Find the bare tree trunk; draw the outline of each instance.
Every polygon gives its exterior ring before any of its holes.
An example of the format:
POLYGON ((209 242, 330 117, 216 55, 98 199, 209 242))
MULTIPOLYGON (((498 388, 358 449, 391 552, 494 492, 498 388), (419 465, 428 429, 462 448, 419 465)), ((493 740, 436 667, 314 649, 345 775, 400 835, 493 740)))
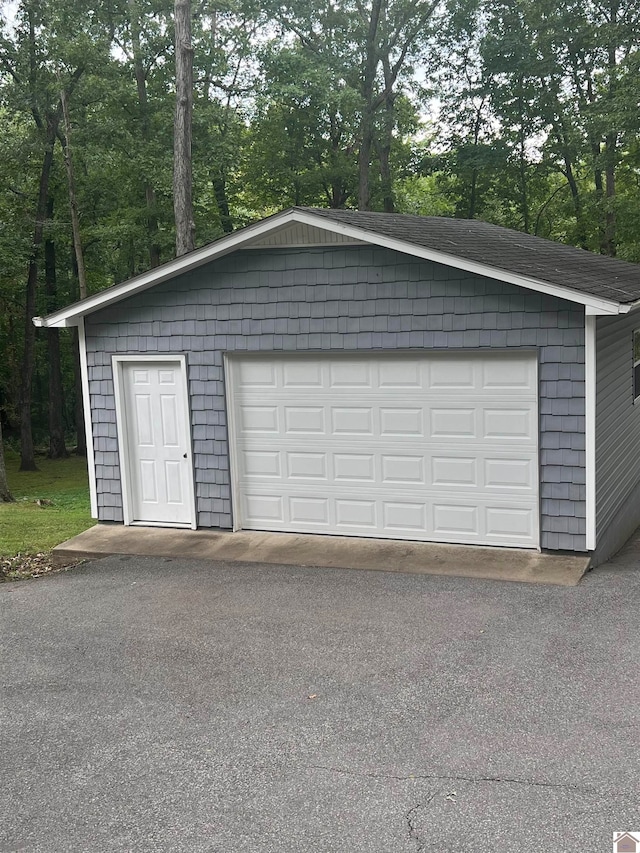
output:
POLYGON ((378 153, 380 165, 381 186, 383 198, 383 211, 390 213, 396 212, 390 161, 394 122, 394 96, 388 87, 384 103, 382 138, 378 147, 378 153))
POLYGON ((605 251, 607 255, 613 256, 617 255, 616 230, 616 218, 614 204, 616 189, 615 165, 617 142, 617 133, 607 134, 606 141, 605 191, 605 209, 604 242, 605 251))
POLYGON ((584 249, 588 249, 588 241, 582 206, 582 201, 580 195, 578 186, 573 169, 573 164, 566 153, 564 156, 565 169, 565 173, 570 190, 572 198, 577 229, 576 234, 579 245, 584 249))
MULTIPOLYGON (((129 8, 134 72, 141 118, 141 135, 144 142, 148 142, 150 138, 150 127, 147 88, 147 84, 142 55, 140 29, 140 13, 138 3, 134 0, 129 0, 129 8)), ((158 243, 158 221, 156 213, 156 196, 155 189, 148 177, 144 176, 145 196, 147 211, 147 225, 149 260, 151 269, 160 265, 160 247, 158 243)))
POLYGON ((193 219, 192 186, 192 123, 193 101, 193 50, 191 42, 191 0, 175 0, 174 11, 175 31, 176 104, 174 124, 174 160, 173 179, 174 213, 176 232, 176 255, 180 256, 193 250, 195 246, 195 227, 193 219))
POLYGON ((14 499, 9 489, 8 485, 5 462, 2 434, 2 422, 0 416, 0 503, 5 502, 13 502, 14 499))
MULTIPOLYGON (((58 328, 48 328, 47 333, 47 342, 49 377, 48 403, 49 447, 48 457, 55 459, 68 457, 68 452, 65 444, 64 431, 63 402, 63 388, 60 359, 60 341, 58 328)), ((44 244, 45 289, 47 300, 47 311, 51 312, 57 309, 57 288, 55 242, 47 237, 44 244)), ((54 207, 53 200, 50 196, 47 206, 47 219, 52 220, 54 207)))
POLYGON ((378 48, 378 31, 382 6, 382 0, 373 0, 369 21, 365 51, 365 63, 362 81, 363 108, 360 132, 361 137, 358 160, 359 179, 358 210, 370 210, 370 177, 371 157, 373 146, 375 99, 375 82, 379 59, 378 48))
POLYGON ((24 345, 20 402, 21 444, 21 459, 20 470, 37 470, 35 459, 31 421, 32 385, 35 357, 35 329, 32 320, 36 313, 36 298, 39 257, 43 243, 44 223, 46 216, 49 181, 53 159, 53 153, 59 120, 56 114, 47 116, 45 150, 40 177, 31 258, 29 262, 26 291, 24 345))
POLYGON ((79 456, 86 456, 87 452, 84 412, 82 381, 79 348, 79 338, 77 326, 72 329, 72 341, 74 380, 74 396, 75 400, 74 411, 74 416, 76 435, 76 444, 75 453, 79 456))
MULTIPOLYGON (((606 253, 614 257, 617 253, 616 228, 616 219, 614 203, 616 192, 616 161, 618 142, 618 135, 613 128, 605 137, 605 223, 604 228, 606 253)), ((615 103, 617 83, 616 79, 617 63, 615 36, 618 22, 619 3, 611 2, 609 8, 609 27, 611 41, 608 47, 608 98, 612 108, 615 103)))
POLYGON ((234 229, 226 189, 226 181, 222 169, 216 167, 212 173, 212 185, 220 217, 220 223, 225 234, 233 232, 234 229))
POLYGON ((60 94, 60 100, 65 129, 65 135, 63 148, 64 160, 67 173, 73 240, 77 269, 77 273, 80 295, 81 299, 86 298, 87 294, 86 279, 80 231, 80 226, 71 147, 71 125, 68 106, 68 96, 63 87, 60 94))

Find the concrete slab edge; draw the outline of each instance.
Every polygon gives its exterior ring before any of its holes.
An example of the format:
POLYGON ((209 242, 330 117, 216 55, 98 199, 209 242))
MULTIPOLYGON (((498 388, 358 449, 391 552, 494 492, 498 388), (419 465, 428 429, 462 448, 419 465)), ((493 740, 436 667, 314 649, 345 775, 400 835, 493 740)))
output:
POLYGON ((554 555, 525 550, 372 539, 248 531, 234 533, 223 531, 198 531, 99 524, 52 549, 57 557, 95 560, 114 554, 170 558, 179 558, 344 569, 366 570, 461 577, 563 586, 576 586, 590 566, 587 555, 554 555))

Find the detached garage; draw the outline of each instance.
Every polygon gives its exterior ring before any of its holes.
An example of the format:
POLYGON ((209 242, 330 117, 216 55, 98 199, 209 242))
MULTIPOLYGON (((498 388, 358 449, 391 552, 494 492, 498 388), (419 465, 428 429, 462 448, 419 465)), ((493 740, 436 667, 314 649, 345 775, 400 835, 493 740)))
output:
POLYGON ((640 522, 640 315, 640 267, 475 221, 293 208, 35 322, 42 326, 78 326, 84 377, 92 506, 98 520, 133 525, 265 530, 589 552, 596 564, 615 552, 640 522))

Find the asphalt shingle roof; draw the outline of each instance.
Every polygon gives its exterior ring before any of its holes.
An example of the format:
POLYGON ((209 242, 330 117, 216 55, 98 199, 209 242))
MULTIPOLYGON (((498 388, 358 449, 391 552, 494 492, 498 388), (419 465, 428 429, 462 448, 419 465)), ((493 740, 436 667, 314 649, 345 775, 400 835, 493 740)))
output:
POLYGON ((346 210, 336 210, 300 207, 296 209, 370 232, 464 259, 484 264, 493 268, 625 304, 640 300, 640 265, 605 256, 480 221, 346 210))

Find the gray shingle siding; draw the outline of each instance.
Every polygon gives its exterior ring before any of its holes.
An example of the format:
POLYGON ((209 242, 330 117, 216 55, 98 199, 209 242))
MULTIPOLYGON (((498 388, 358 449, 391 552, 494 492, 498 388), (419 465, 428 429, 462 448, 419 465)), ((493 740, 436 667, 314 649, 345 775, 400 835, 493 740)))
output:
POLYGON ((122 520, 117 444, 111 365, 112 353, 187 353, 199 527, 231 527, 230 479, 224 391, 223 352, 262 351, 524 348, 537 350, 540 364, 541 482, 541 547, 585 550, 584 393, 584 316, 582 310, 568 302, 386 250, 369 247, 251 250, 233 254, 87 317, 86 331, 96 463, 101 473, 97 483, 100 520, 122 520))
POLYGON ((640 318, 636 314, 618 318, 597 317, 596 338, 596 513, 597 545, 594 564, 602 562, 617 551, 640 523, 640 401, 633 403, 633 330, 640 328, 640 318))

